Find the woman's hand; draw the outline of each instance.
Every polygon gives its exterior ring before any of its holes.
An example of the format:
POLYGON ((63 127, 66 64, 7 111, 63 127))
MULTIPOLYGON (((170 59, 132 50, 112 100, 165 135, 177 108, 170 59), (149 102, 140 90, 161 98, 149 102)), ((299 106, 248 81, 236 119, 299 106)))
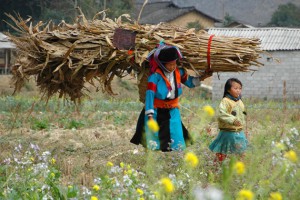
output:
POLYGON ((152 115, 148 115, 148 120, 152 120, 153 118, 153 116, 152 115))
POLYGON ((200 76, 200 80, 202 81, 207 78, 212 76, 213 74, 213 72, 210 68, 209 70, 205 70, 204 73, 203 72, 200 76))

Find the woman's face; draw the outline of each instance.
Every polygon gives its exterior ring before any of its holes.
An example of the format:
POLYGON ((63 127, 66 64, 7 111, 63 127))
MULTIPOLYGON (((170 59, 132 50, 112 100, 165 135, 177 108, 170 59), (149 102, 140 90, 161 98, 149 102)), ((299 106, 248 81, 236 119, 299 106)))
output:
POLYGON ((239 83, 233 81, 230 89, 228 92, 234 97, 237 98, 241 95, 242 87, 239 83))
POLYGON ((168 71, 172 72, 173 71, 174 71, 177 66, 176 60, 169 62, 164 64, 164 65, 168 71))

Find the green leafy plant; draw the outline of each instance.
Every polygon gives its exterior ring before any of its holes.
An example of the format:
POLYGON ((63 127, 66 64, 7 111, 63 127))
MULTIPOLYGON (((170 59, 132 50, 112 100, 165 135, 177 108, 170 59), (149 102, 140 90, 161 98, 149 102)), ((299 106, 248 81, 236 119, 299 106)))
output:
POLYGON ((193 28, 197 31, 200 31, 198 30, 202 29, 202 27, 199 21, 196 21, 192 22, 188 22, 187 24, 187 28, 190 28, 188 29, 193 28))

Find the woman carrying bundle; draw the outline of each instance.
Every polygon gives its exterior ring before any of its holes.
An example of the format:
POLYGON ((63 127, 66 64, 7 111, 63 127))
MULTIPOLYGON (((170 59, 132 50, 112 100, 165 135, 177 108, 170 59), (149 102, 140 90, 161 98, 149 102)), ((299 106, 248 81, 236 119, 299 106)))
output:
POLYGON ((207 71, 199 77, 189 76, 184 68, 178 68, 177 63, 182 57, 180 50, 175 46, 170 46, 165 44, 161 44, 149 54, 148 59, 151 68, 151 72, 148 78, 148 82, 145 101, 145 107, 142 111, 139 117, 135 133, 131 141, 133 144, 141 144, 146 148, 153 150, 169 151, 176 150, 182 150, 186 148, 186 143, 191 139, 187 130, 181 120, 179 108, 179 98, 182 93, 182 84, 190 88, 193 88, 200 85, 200 81, 212 75, 212 71, 207 71), (160 130, 156 131, 148 127, 149 122, 154 122, 156 121, 160 130))

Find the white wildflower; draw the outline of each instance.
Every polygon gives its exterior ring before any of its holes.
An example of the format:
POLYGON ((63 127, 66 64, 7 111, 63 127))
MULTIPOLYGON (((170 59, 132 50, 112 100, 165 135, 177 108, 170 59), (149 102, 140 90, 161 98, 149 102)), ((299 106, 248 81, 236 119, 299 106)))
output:
POLYGON ((154 150, 156 149, 158 145, 155 141, 151 140, 149 142, 149 149, 154 150))
POLYGON ((169 174, 169 178, 172 180, 176 180, 176 175, 174 174, 169 174))
POLYGON ((82 194, 87 196, 91 195, 91 191, 86 187, 84 185, 82 188, 82 194))
POLYGON ((34 144, 30 143, 30 148, 37 152, 38 151, 40 150, 39 146, 34 144))
POLYGON ((138 152, 138 149, 134 149, 133 152, 133 154, 138 154, 139 150, 138 152))
POLYGON ((298 136, 299 134, 298 130, 294 127, 295 128, 293 128, 290 130, 293 135, 298 136))
POLYGON ((197 187, 194 191, 195 199, 198 200, 223 200, 223 193, 222 191, 218 189, 213 187, 209 187, 205 189, 204 189, 197 187))
POLYGON ((118 166, 114 166, 110 168, 109 173, 118 173, 122 171, 122 170, 123 169, 118 166))
POLYGON ((126 186, 131 186, 133 182, 129 177, 130 176, 127 175, 123 176, 123 180, 126 186))
POLYGON ((53 197, 48 194, 44 195, 46 196, 43 196, 42 200, 54 200, 53 197))
POLYGON ((11 159, 9 158, 5 159, 3 162, 4 164, 9 165, 11 163, 11 159))
POLYGON ((19 145, 15 147, 15 151, 19 153, 22 149, 22 145, 20 143, 19 145))
POLYGON ((41 189, 43 192, 48 191, 50 190, 50 186, 46 185, 43 185, 41 188, 41 189))
POLYGON ((101 184, 101 180, 102 182, 101 178, 95 178, 94 181, 95 184, 101 184))

